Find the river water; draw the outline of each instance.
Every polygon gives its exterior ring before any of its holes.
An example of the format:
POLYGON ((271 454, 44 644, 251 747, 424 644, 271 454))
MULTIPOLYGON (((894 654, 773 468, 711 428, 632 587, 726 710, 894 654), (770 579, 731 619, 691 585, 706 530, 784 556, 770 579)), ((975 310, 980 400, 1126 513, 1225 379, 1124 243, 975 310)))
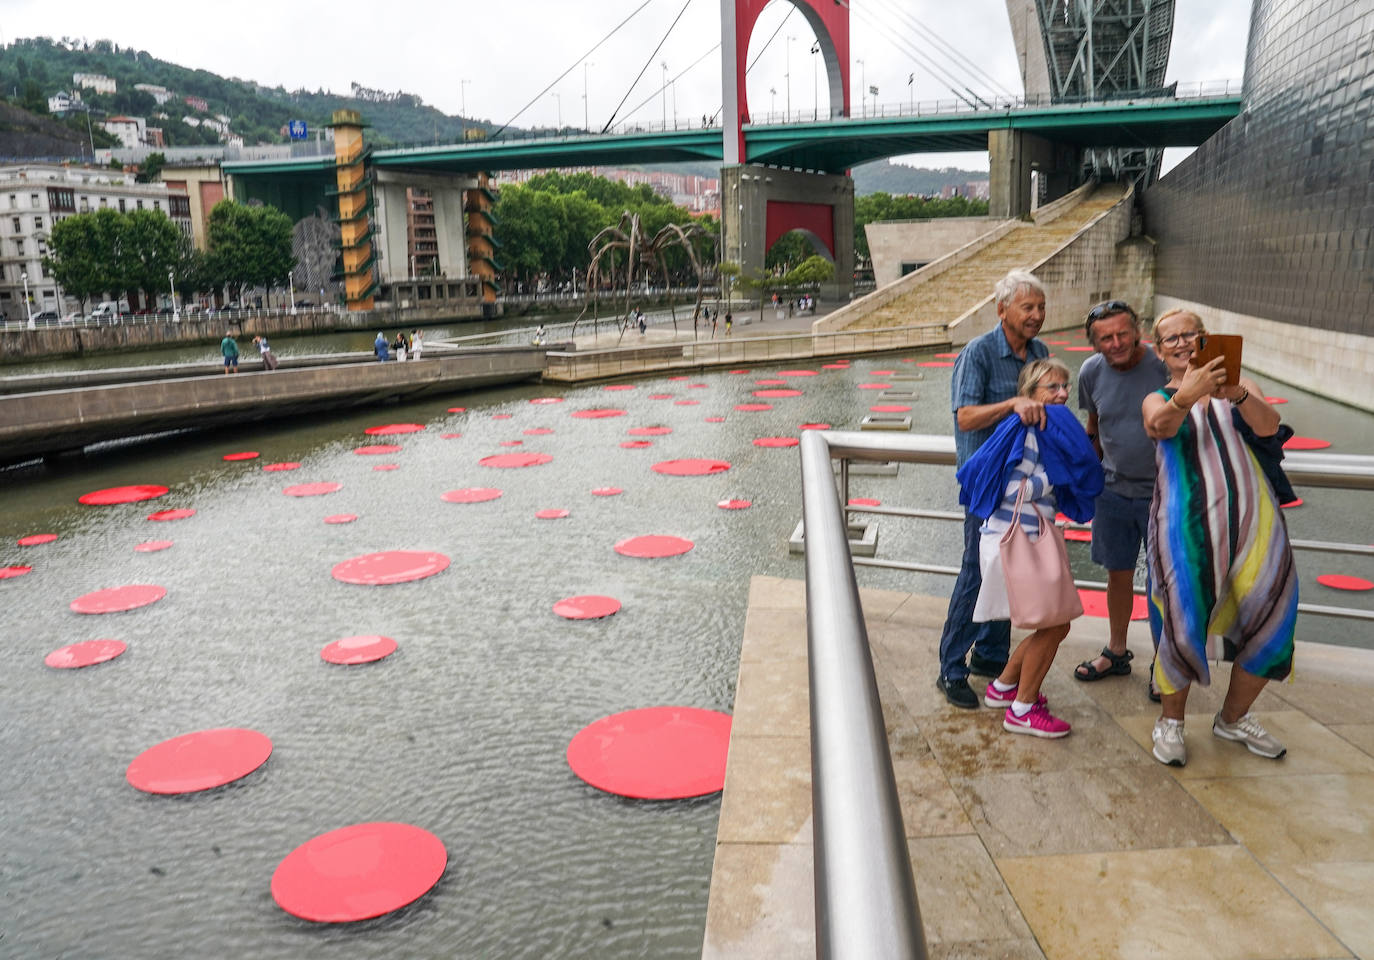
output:
MULTIPOLYGON (((686 958, 700 955, 719 797, 673 802, 628 801, 595 791, 569 772, 563 751, 579 728, 611 712, 668 703, 731 711, 750 575, 803 576, 802 560, 786 548, 800 512, 798 450, 756 447, 755 437, 795 436, 803 422, 854 428, 876 398, 877 370, 922 371, 915 430, 947 433, 949 369, 916 367, 907 353, 787 380, 803 395, 760 401, 751 394, 779 368, 630 380, 633 390, 526 385, 346 414, 110 446, 58 469, 33 466, 0 472, 0 565, 32 564, 31 574, 0 581, 0 631, 8 663, 0 676, 0 802, 6 828, 0 863, 0 953, 6 957, 686 958), (323 925, 297 920, 274 906, 268 884, 281 858, 317 833, 374 819, 413 823, 440 837, 450 862, 437 887, 407 909, 360 924, 323 925), (124 769, 143 749, 176 735, 221 726, 252 727, 273 739, 274 752, 263 768, 224 788, 176 798, 144 795, 125 783, 124 769), (332 580, 334 563, 389 548, 438 551, 453 561, 442 574, 413 583, 365 588, 332 580), (167 597, 143 609, 96 617, 71 613, 68 602, 95 589, 133 583, 164 585, 167 597), (393 636, 398 653, 370 666, 332 667, 318 658, 325 643, 358 633, 393 636), (50 670, 42 657, 66 643, 106 636, 128 643, 124 656, 91 669, 50 670), (612 552, 616 541, 645 533, 691 538, 696 548, 677 558, 637 561, 612 552), (76 503, 83 492, 136 482, 166 485, 171 493, 153 502, 93 508, 76 503), (556 600, 579 594, 610 594, 624 604, 610 619, 574 623, 550 612, 556 600), (684 456, 729 460, 730 471, 703 477, 660 476, 650 465, 684 456), (552 463, 520 469, 487 469, 478 459, 514 451, 551 453, 552 463), (444 490, 500 487, 501 498, 476 505, 441 502, 444 490), (321 480, 343 484, 327 497, 283 497, 283 487, 321 480), (644 448, 623 448, 629 427, 671 426, 644 448), (366 437, 367 426, 415 422, 427 429, 399 437, 366 437), (356 447, 388 441, 403 448, 390 456, 356 455, 356 447), (151 511, 192 507, 188 520, 148 522, 151 511), (40 547, 15 547, 18 537, 50 531, 60 539, 40 547), (626 416, 579 420, 574 410, 623 408, 626 416), (137 554, 135 544, 170 538, 171 549, 137 554), (537 520, 537 509, 568 508, 566 520, 537 520), (292 472, 263 472, 265 462, 300 462, 292 472), (324 516, 357 513, 355 523, 327 526, 324 516), (744 511, 717 508, 730 497, 753 501, 744 511), (224 462, 235 451, 259 451, 258 460, 224 462), (769 411, 736 411, 742 402, 771 402, 769 411), (620 496, 592 496, 593 487, 620 486, 620 496)), ((1269 383, 1298 432, 1331 440, 1334 452, 1372 454, 1369 416, 1269 383)), ((1303 490, 1308 504, 1287 513, 1295 537, 1371 542, 1373 523, 1352 492, 1303 490)), ((851 493, 896 505, 958 508, 951 470, 903 467, 900 477, 853 477, 851 493)), ((958 524, 882 518, 879 555, 956 563, 958 524)), ((1304 600, 1360 605, 1314 584, 1318 572, 1347 572, 1374 579, 1373 563, 1299 555, 1304 600)), ((860 585, 947 595, 949 579, 860 568, 860 585)), ((1304 617, 1300 638, 1374 646, 1367 631, 1304 617)), ((1096 577, 1083 545, 1071 545, 1078 574, 1096 577)))

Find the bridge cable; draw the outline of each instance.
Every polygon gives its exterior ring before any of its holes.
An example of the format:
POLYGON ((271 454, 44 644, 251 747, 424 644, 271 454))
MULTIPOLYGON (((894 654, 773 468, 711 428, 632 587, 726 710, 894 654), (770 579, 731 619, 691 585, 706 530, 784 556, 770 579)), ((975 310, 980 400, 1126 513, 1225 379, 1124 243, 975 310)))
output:
MULTIPOLYGON (((795 5, 789 4, 787 13, 752 61, 747 64, 745 72, 746 77, 767 50, 786 24, 792 13, 796 11, 795 5)), ((721 104, 711 116, 713 125, 723 110, 723 104, 721 104)))
POLYGON ((688 66, 681 71, 665 84, 656 90, 625 114, 626 120, 655 99, 671 84, 685 75, 712 53, 719 49, 720 44, 718 43, 706 51, 688 66))
POLYGON ((934 50, 957 67, 970 73, 976 81, 989 83, 997 95, 1015 98, 1013 94, 969 57, 927 25, 919 21, 906 11, 887 0, 875 0, 875 2, 885 7, 899 19, 905 21, 909 27, 928 35, 934 50), (956 62, 956 58, 963 63, 962 67, 956 62))
POLYGON ((573 64, 551 82, 523 107, 512 116, 487 139, 494 140, 522 114, 537 102, 560 81, 571 73, 581 63, 613 36, 641 11, 654 0, 644 0, 641 4, 595 44, 573 62, 573 64))
POLYGON ((693 0, 686 0, 682 8, 645 62, 644 65, 603 127, 600 133, 605 134, 614 121, 617 114, 628 98, 639 81, 647 70, 690 4, 693 0))
POLYGON ((946 84, 955 97, 967 104, 972 109, 978 109, 977 104, 959 91, 958 87, 963 85, 961 81, 955 78, 946 70, 932 60, 925 54, 906 44, 905 40, 895 39, 883 25, 859 8, 853 10, 881 32, 883 37, 900 52, 922 64, 946 84))

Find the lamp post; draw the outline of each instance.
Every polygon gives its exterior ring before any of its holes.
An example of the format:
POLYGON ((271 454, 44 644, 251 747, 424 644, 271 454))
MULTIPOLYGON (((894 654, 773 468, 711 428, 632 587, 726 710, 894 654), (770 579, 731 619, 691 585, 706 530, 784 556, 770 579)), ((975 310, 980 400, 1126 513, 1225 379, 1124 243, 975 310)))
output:
POLYGON ((866 78, 865 61, 862 59, 856 59, 856 63, 861 67, 861 117, 866 116, 866 109, 863 92, 866 88, 866 78))
POLYGON ((813 55, 813 120, 818 120, 818 61, 817 56, 820 52, 821 47, 819 41, 815 41, 811 46, 810 51, 813 55))
POLYGON ((471 81, 468 79, 460 79, 460 126, 464 140, 466 138, 466 121, 465 88, 471 81))
POLYGON ((173 271, 169 269, 168 272, 169 285, 171 293, 173 312, 173 322, 179 323, 180 319, 174 282, 174 276, 173 271))
POLYGON ((770 121, 772 120, 775 113, 776 99, 776 87, 770 87, 770 121))
POLYGON ((914 113, 914 72, 909 73, 908 81, 909 93, 909 108, 912 113, 914 113))
POLYGON ((879 91, 878 85, 873 85, 868 88, 869 92, 873 97, 874 113, 876 117, 877 115, 876 101, 879 91))
POLYGON ((551 96, 555 98, 557 102, 558 131, 561 132, 562 127, 561 114, 561 94, 558 92, 552 92, 551 96))
POLYGON ((588 116, 588 68, 596 64, 589 61, 584 61, 584 92, 582 98, 584 102, 584 129, 590 134, 590 128, 588 116))
POLYGON ((22 271, 21 276, 24 287, 24 295, 27 317, 27 329, 31 330, 35 330, 36 328, 32 313, 32 309, 29 295, 27 271, 22 271))
POLYGON ((790 51, 792 42, 797 38, 789 34, 786 38, 785 53, 786 51, 785 66, 785 70, 786 96, 785 98, 787 117, 790 123, 790 51))
POLYGON ((661 65, 663 81, 661 89, 661 93, 663 120, 663 130, 667 130, 666 119, 667 89, 668 84, 667 79, 668 66, 665 61, 661 61, 661 65))
POLYGON ((290 304, 290 313, 294 316, 297 312, 296 302, 294 296, 294 270, 288 272, 290 304))

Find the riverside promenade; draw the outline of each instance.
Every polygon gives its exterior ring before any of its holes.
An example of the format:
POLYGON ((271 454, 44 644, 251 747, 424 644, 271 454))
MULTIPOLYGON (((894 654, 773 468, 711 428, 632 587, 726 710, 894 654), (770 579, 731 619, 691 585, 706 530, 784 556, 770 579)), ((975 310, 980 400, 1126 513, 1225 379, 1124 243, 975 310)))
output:
MULTIPOLYGON (((1194 690, 1187 715, 1188 764, 1166 768, 1150 756, 1150 733, 1159 708, 1144 695, 1150 639, 1144 622, 1132 624, 1129 643, 1136 656, 1133 674, 1086 684, 1069 676, 1073 666, 1106 643, 1106 620, 1084 617, 1073 623, 1043 690, 1074 731, 1062 741, 1045 741, 1003 732, 1000 711, 952 708, 935 687, 938 639, 948 599, 877 590, 860 591, 926 938, 932 958, 1245 960, 1374 956, 1374 652, 1299 641, 1294 682, 1269 684, 1254 710, 1289 749, 1283 760, 1265 760, 1210 734, 1230 666, 1215 667, 1212 687, 1194 690)), ((728 765, 719 821, 703 955, 706 960, 762 960, 814 956, 809 709, 804 581, 760 576, 752 579, 740 661, 728 765)))

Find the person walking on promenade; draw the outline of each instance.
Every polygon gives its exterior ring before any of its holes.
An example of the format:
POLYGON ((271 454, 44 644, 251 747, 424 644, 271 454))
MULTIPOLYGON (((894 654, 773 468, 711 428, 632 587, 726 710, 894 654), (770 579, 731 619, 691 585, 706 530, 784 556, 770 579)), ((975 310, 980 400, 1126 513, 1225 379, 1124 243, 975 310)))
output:
POLYGON ((254 336, 253 342, 259 350, 263 365, 265 370, 270 371, 274 370, 278 367, 278 362, 275 356, 272 352, 265 337, 259 336, 254 336))
POLYGON ((392 348, 395 354, 397 362, 404 362, 407 358, 407 345, 403 331, 398 331, 392 344, 392 348))
POLYGON ((1268 681, 1284 679, 1291 672, 1298 597, 1297 573, 1284 519, 1276 497, 1242 431, 1242 424, 1260 439, 1276 434, 1280 418, 1250 378, 1226 386, 1222 357, 1194 367, 1190 361, 1206 337, 1200 317, 1190 311, 1172 310, 1158 318, 1154 339, 1171 378, 1163 388, 1144 397, 1142 408, 1146 433, 1156 441, 1156 482, 1150 510, 1147 558, 1150 581, 1150 619, 1156 647, 1153 681, 1162 696, 1162 714, 1152 731, 1152 754, 1160 763, 1183 767, 1187 758, 1183 733, 1186 702, 1191 683, 1210 684, 1207 638, 1221 636, 1226 659, 1233 660, 1227 693, 1211 727, 1216 737, 1241 743, 1258 756, 1278 760, 1287 749, 1248 711, 1268 681))
POLYGON ((1109 625, 1109 642, 1099 655, 1079 664, 1073 674, 1079 681, 1092 682, 1108 676, 1130 674, 1133 655, 1126 644, 1134 597, 1134 576, 1140 552, 1145 542, 1155 474, 1155 446, 1146 433, 1140 411, 1144 397, 1163 386, 1170 376, 1162 360, 1141 339, 1140 322, 1134 310, 1122 300, 1112 300, 1097 304, 1087 314, 1084 331, 1095 352, 1080 369, 1078 387, 1079 408, 1087 412, 1087 431, 1102 460, 1107 483, 1096 504, 1091 543, 1091 560, 1108 571, 1106 597, 1109 625))
MULTIPOLYGON (((1057 568, 1037 567, 1034 571, 1003 571, 1002 541, 1016 522, 1030 542, 1059 535, 1052 525, 1057 510, 1080 522, 1092 520, 1095 500, 1103 490, 1103 470, 1097 453, 1079 421, 1067 407, 1071 380, 1070 370, 1058 360, 1051 358, 1028 362, 1018 378, 1018 395, 1036 399, 1045 405, 1045 426, 1026 425, 1016 413, 1007 413, 991 437, 958 470, 962 500, 970 514, 987 518, 979 530, 981 587, 972 616, 973 622, 1005 621, 1013 615, 1007 584, 1013 572, 1029 578, 1039 593, 1054 596, 1054 584, 1072 581, 1061 543, 1055 546, 1061 561, 1057 568)), ((983 699, 988 707, 1004 709, 1003 727, 1007 732, 1057 739, 1070 733, 1070 724, 1052 714, 1039 690, 1075 613, 1066 608, 1062 622, 1043 622, 1019 643, 999 675, 988 683, 983 699)), ((1081 616, 1081 603, 1072 605, 1081 616)))
POLYGON ((220 348, 223 359, 224 374, 232 374, 237 372, 239 357, 239 350, 231 331, 226 331, 225 335, 221 342, 220 348))
POLYGON ((387 340, 382 332, 379 332, 374 342, 374 352, 379 362, 386 362, 389 358, 389 352, 387 340))
POLYGON ((421 359, 423 347, 422 331, 417 328, 412 330, 410 341, 410 348, 411 358, 417 361, 421 359))
MULTIPOLYGON (((969 342, 956 359, 951 389, 957 464, 961 468, 1008 414, 1016 414, 1024 425, 1045 426, 1044 402, 1017 394, 1018 378, 1025 364, 1048 356, 1048 348, 1036 338, 1045 320, 1045 295, 1042 283, 1029 271, 1013 270, 995 284, 994 295, 999 325, 969 342)), ((939 646, 940 665, 937 685, 952 705, 976 709, 980 700, 967 683, 970 672, 993 677, 1003 672, 1009 656, 1010 628, 1008 621, 972 622, 972 613, 982 583, 979 562, 979 530, 983 519, 967 511, 964 522, 964 549, 960 571, 955 582, 939 646), (965 661, 972 649, 971 663, 965 661)))
POLYGON ((728 337, 732 335, 733 319, 732 311, 731 313, 728 309, 725 318, 725 336, 728 337))

